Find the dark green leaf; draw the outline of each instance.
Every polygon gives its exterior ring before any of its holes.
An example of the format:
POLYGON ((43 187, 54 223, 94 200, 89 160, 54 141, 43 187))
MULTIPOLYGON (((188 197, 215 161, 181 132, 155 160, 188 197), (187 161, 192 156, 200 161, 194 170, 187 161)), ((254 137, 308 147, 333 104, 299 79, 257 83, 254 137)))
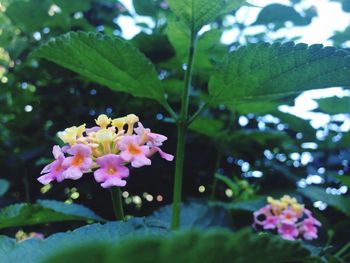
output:
POLYGON ((85 221, 89 220, 100 221, 106 221, 98 216, 93 212, 89 209, 81 205, 75 204, 66 204, 61 202, 50 200, 40 200, 35 204, 26 204, 26 203, 10 205, 0 210, 0 228, 14 227, 21 226, 40 224, 44 224, 52 222, 68 221, 75 220, 85 221))
POLYGON ((106 252, 101 258, 90 262, 113 263, 111 262, 130 263, 142 262, 145 263, 163 262, 170 263, 180 262, 203 263, 226 262, 244 263, 249 262, 269 263, 272 262, 300 262, 309 258, 309 252, 302 247, 301 243, 282 240, 279 237, 266 234, 261 235, 257 235, 246 229, 235 233, 220 230, 201 232, 195 231, 187 232, 180 232, 172 236, 162 237, 146 237, 130 240, 123 241, 117 245, 113 246, 107 244, 94 247, 90 244, 83 246, 75 246, 68 250, 62 252, 53 257, 48 258, 45 262, 55 263, 62 262, 71 262, 80 263, 90 255, 94 258, 98 253, 98 249, 106 252))
POLYGON ((22 30, 29 33, 34 31, 39 30, 43 27, 43 21, 49 20, 50 18, 48 11, 50 7, 50 3, 47 1, 39 0, 25 1, 19 0, 15 0, 8 6, 5 13, 11 20, 17 26, 22 30))
POLYGON ((345 185, 350 188, 350 176, 348 175, 336 175, 336 177, 339 181, 345 185))
POLYGON ((296 44, 290 42, 282 45, 278 44, 269 45, 265 43, 248 45, 228 54, 219 68, 216 74, 211 77, 209 85, 209 92, 212 97, 212 103, 236 104, 240 101, 257 100, 265 100, 273 98, 278 98, 312 89, 317 89, 335 86, 350 85, 350 58, 348 52, 331 47, 324 47, 321 45, 313 45, 309 47, 305 44, 296 44))
POLYGON ((214 1, 210 0, 168 0, 171 10, 190 28, 192 32, 196 33, 205 25, 213 21, 217 17, 222 14, 227 13, 245 4, 246 0, 218 0, 214 1))
MULTIPOLYGON (((154 222, 141 218, 134 218, 126 222, 110 222, 103 225, 99 224, 95 224, 82 227, 70 232, 54 234, 43 240, 37 239, 28 240, 11 246, 11 241, 5 240, 7 244, 3 245, 0 237, 0 251, 1 253, 1 247, 6 245, 5 253, 0 255, 1 263, 6 263, 21 262, 25 263, 42 262, 43 259, 52 254, 76 245, 78 246, 87 243, 94 244, 97 250, 101 249, 99 243, 105 242, 111 245, 117 244, 121 237, 131 235, 135 236, 140 235, 163 235, 167 232, 160 222, 154 222)), ((72 258, 65 262, 76 262, 77 258, 72 258)), ((93 261, 84 261, 87 262, 95 262, 93 261)), ((95 251, 93 251, 95 256, 95 251)))
POLYGON ((189 129, 198 133, 204 135, 215 138, 221 132, 223 127, 224 127, 224 123, 223 122, 219 120, 202 117, 198 117, 190 124, 189 129))
POLYGON ((349 198, 343 196, 327 194, 323 188, 314 186, 310 186, 304 189, 298 189, 298 192, 309 198, 314 201, 320 201, 324 202, 330 206, 331 206, 348 215, 350 215, 350 202, 349 198))
POLYGON ((318 104, 318 110, 323 111, 321 112, 327 113, 332 115, 337 114, 346 114, 350 113, 350 98, 348 97, 341 97, 343 98, 335 97, 331 97, 327 98, 317 99, 316 101, 318 104))
POLYGON ((83 76, 117 91, 127 92, 137 97, 151 98, 164 104, 164 92, 161 83, 153 66, 135 47, 123 40, 115 37, 110 37, 95 33, 71 32, 50 41, 35 51, 35 55, 45 58, 78 73, 83 76))
MULTIPOLYGON (((205 229, 209 227, 218 226, 224 227, 229 226, 230 222, 230 218, 226 211, 218 207, 209 207, 206 203, 194 202, 182 203, 180 223, 180 226, 186 228, 201 228, 205 229)), ((171 217, 172 213, 172 205, 167 205, 154 212, 151 216, 148 217, 149 219, 163 221, 170 228, 171 217)))
POLYGON ((144 16, 156 16, 160 9, 160 5, 163 0, 133 0, 133 5, 137 14, 144 16))
POLYGON ((272 114, 272 113, 277 111, 278 107, 282 103, 274 102, 269 102, 265 101, 261 102, 260 101, 258 102, 254 102, 240 103, 236 105, 229 105, 230 110, 233 112, 237 112, 241 114, 247 114, 251 113, 259 115, 264 115, 269 113, 272 114))
POLYGON ((274 23, 284 25, 284 23, 289 21, 296 25, 300 26, 309 24, 311 22, 311 18, 301 16, 292 6, 288 6, 280 4, 272 4, 267 6, 262 9, 253 25, 267 25, 270 23, 274 23))

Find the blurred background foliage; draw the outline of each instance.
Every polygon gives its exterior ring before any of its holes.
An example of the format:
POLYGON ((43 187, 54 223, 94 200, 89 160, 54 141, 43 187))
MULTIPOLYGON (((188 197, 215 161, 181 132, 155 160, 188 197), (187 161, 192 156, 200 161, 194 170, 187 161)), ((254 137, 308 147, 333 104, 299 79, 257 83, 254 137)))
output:
MULTIPOLYGON (((119 17, 134 19, 139 16, 148 16, 154 23, 137 22, 142 31, 130 39, 156 66, 160 79, 164 80, 166 90, 173 105, 179 105, 179 98, 184 74, 183 65, 187 56, 188 32, 176 24, 166 2, 158 0, 133 0, 136 13, 128 11, 121 2, 109 0, 0 0, 0 9, 0 207, 19 202, 33 202, 42 198, 84 204, 104 218, 112 219, 108 193, 92 181, 91 175, 86 175, 79 182, 69 181, 43 188, 36 180, 44 164, 51 159, 51 145, 59 143, 55 133, 65 128, 83 123, 92 126, 96 115, 104 113, 116 118, 134 112, 146 126, 170 137, 165 147, 168 152, 175 153, 176 133, 172 120, 160 106, 151 101, 138 99, 124 93, 119 93, 94 83, 50 62, 35 59, 30 52, 51 38, 70 31, 91 31, 120 37, 125 33, 119 23, 119 17)), ((183 194, 185 198, 207 198, 229 210, 233 216, 233 227, 249 226, 252 222, 251 212, 262 205, 262 199, 269 195, 278 197, 290 193, 311 208, 324 225, 320 238, 316 243, 325 245, 333 242, 337 247, 345 243, 350 235, 350 206, 349 191, 350 183, 348 167, 350 138, 348 123, 350 104, 349 97, 319 99, 315 111, 330 115, 327 126, 315 129, 309 121, 281 111, 280 105, 293 105, 298 94, 278 100, 266 102, 240 104, 230 108, 222 106, 205 110, 191 125, 187 145, 183 194)), ((206 32, 202 32, 196 56, 190 107, 192 111, 205 99, 209 76, 226 52, 246 43, 276 40, 282 42, 299 40, 286 38, 272 39, 270 33, 291 26, 307 27, 318 13, 314 7, 301 10, 297 5, 302 1, 290 0, 288 4, 271 4, 261 9, 254 23, 247 25, 237 20, 234 13, 217 19, 206 32), (227 45, 219 41, 224 31, 233 28, 240 30, 237 40, 227 45), (264 26, 264 33, 250 34, 249 28, 264 26)), ((132 171, 123 195, 128 215, 147 215, 160 206, 171 202, 174 166, 156 157, 152 166, 132 171)), ((337 32, 331 39, 336 46, 345 47, 350 38, 350 25, 341 32, 337 32)), ((46 234, 62 229, 67 226, 58 224, 35 227, 46 234)), ((333 0, 341 3, 344 12, 350 12, 349 1, 333 0)), ((8 229, 6 233, 13 234, 14 229, 8 229)))

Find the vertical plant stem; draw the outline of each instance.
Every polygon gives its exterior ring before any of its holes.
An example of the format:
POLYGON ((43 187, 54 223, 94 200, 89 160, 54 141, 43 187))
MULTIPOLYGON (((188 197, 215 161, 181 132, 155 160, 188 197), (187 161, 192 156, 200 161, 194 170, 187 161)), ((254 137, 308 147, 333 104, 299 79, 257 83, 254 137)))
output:
POLYGON ((212 188, 212 192, 210 198, 212 200, 214 200, 215 199, 216 191, 218 180, 215 175, 220 167, 220 165, 222 157, 222 151, 220 146, 220 149, 218 151, 217 157, 214 170, 213 179, 212 188))
POLYGON ((185 74, 184 84, 184 88, 182 93, 181 108, 180 114, 178 118, 177 125, 178 134, 177 137, 177 145, 175 165, 175 174, 173 190, 172 220, 171 225, 172 229, 175 230, 179 227, 180 223, 181 204, 182 188, 183 167, 184 163, 185 144, 188 121, 189 95, 191 83, 192 75, 192 70, 195 50, 196 40, 196 33, 192 32, 191 36, 187 66, 185 74))
POLYGON ((113 187, 110 189, 113 206, 114 211, 116 219, 117 220, 121 220, 125 221, 123 207, 121 193, 120 187, 113 187))

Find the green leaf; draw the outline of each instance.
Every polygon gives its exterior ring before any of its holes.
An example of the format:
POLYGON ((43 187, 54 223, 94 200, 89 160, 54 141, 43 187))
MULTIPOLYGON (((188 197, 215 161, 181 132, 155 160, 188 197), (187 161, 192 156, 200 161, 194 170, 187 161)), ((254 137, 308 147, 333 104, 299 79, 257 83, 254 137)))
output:
POLYGON ((310 186, 304 189, 298 189, 298 192, 314 201, 320 201, 324 202, 329 205, 348 215, 350 215, 350 199, 343 196, 327 194, 323 188, 314 186, 310 186))
MULTIPOLYGON (((60 233, 55 234, 48 237, 43 240, 37 239, 31 239, 14 245, 7 239, 3 240, 0 235, 0 253, 1 263, 26 262, 31 263, 34 262, 42 262, 47 256, 73 246, 80 246, 81 244, 92 243, 97 250, 102 249, 98 244, 104 242, 110 245, 118 244, 120 239, 125 236, 132 235, 132 236, 147 235, 163 235, 168 232, 163 225, 159 222, 143 219, 145 218, 134 218, 126 222, 110 222, 103 225, 99 224, 94 224, 82 227, 70 232, 60 233)), ((71 258, 65 262, 76 262, 77 258, 71 258)), ((95 262, 89 260, 87 262, 95 262)))
POLYGON ((138 50, 134 46, 119 38, 94 33, 72 32, 49 41, 34 52, 34 55, 47 59, 71 70, 91 80, 106 86, 114 90, 129 93, 134 96, 153 99, 163 103, 165 101, 163 88, 154 67, 146 57, 138 50))
POLYGON ((218 16, 229 12, 245 4, 246 0, 214 0, 216 1, 208 0, 168 0, 169 5, 171 9, 190 29, 193 33, 197 33, 203 26, 215 20, 218 16))
POLYGON ((4 258, 2 256, 6 255, 6 254, 14 248, 16 243, 15 240, 6 236, 0 235, 0 258, 4 258))
POLYGON ((342 183, 348 187, 350 187, 350 176, 348 175, 335 175, 336 178, 342 183))
MULTIPOLYGON (((226 227, 230 225, 230 218, 226 211, 219 207, 209 207, 206 203, 191 201, 193 202, 186 202, 182 203, 181 211, 180 226, 184 228, 201 228, 205 229, 209 227, 217 226, 226 227)), ((172 205, 168 205, 161 208, 148 217, 148 219, 157 220, 164 222, 170 230, 170 226, 172 211, 172 205)))
POLYGON ((69 221, 73 220, 86 221, 90 220, 99 221, 106 221, 98 216, 91 210, 81 205, 77 204, 67 204, 60 202, 52 200, 40 200, 35 204, 30 204, 24 203, 11 205, 1 209, 0 212, 0 229, 2 228, 24 226, 28 225, 43 224, 54 222, 69 221))
POLYGON ((157 13, 161 10, 160 7, 162 0, 133 0, 133 5, 135 9, 136 13, 142 16, 156 16, 157 13))
POLYGON ((229 105, 229 109, 233 112, 238 112, 241 114, 247 114, 251 113, 255 114, 260 115, 270 114, 276 111, 277 111, 279 105, 283 103, 273 102, 262 101, 264 102, 257 101, 259 102, 254 102, 242 103, 235 105, 229 105))
POLYGON ((310 140, 314 140, 316 132, 316 131, 311 125, 309 120, 306 120, 291 114, 282 112, 276 112, 272 114, 282 122, 280 123, 286 124, 289 130, 292 130, 296 132, 301 132, 303 135, 303 139, 310 140))
POLYGON ((207 118, 205 117, 198 117, 189 125, 189 129, 203 135, 216 138, 218 135, 222 130, 224 126, 223 122, 219 120, 207 118))
POLYGON ((223 209, 232 210, 241 210, 253 212, 256 211, 265 205, 266 205, 266 197, 260 197, 255 199, 254 199, 228 203, 222 202, 212 202, 211 204, 215 206, 219 206, 225 208, 223 209))
POLYGON ((33 32, 42 28, 43 26, 43 21, 47 21, 51 18, 48 14, 48 12, 50 5, 48 1, 37 0, 27 1, 19 0, 15 0, 8 6, 5 12, 6 16, 8 16, 15 25, 25 32, 33 32))
MULTIPOLYGON (((213 65, 212 61, 221 61, 224 56, 227 52, 227 46, 221 44, 220 40, 222 33, 222 31, 218 29, 214 29, 207 31, 200 36, 199 37, 197 42, 196 53, 194 64, 194 68, 198 71, 200 69, 211 69, 213 65)), ((183 63, 187 63, 188 53, 188 48, 190 44, 190 32, 188 28, 184 27, 180 24, 170 18, 168 19, 166 32, 170 42, 174 49, 176 53, 176 57, 183 63)))
POLYGON ((350 113, 350 98, 348 97, 341 97, 343 98, 335 97, 331 97, 327 98, 317 99, 316 101, 318 104, 318 110, 323 111, 321 112, 327 113, 332 115, 339 114, 346 114, 350 113))
POLYGON ((343 50, 330 47, 324 47, 321 45, 313 45, 309 47, 305 44, 296 44, 290 42, 285 44, 275 44, 271 45, 266 43, 252 44, 242 47, 237 50, 232 52, 227 55, 216 73, 211 78, 209 84, 209 92, 212 97, 212 103, 218 104, 221 103, 229 105, 244 101, 261 100, 265 100, 273 98, 280 98, 292 94, 299 93, 306 90, 325 88, 335 86, 350 85, 350 60, 349 53, 343 50))
POLYGON ((3 179, 0 179, 0 197, 4 195, 8 190, 10 185, 8 181, 3 179))
POLYGON ((350 2, 346 0, 330 0, 333 1, 340 2, 342 4, 342 8, 344 12, 350 12, 350 2))
POLYGON ((259 14, 256 20, 252 25, 267 25, 271 23, 275 23, 278 25, 282 25, 278 27, 278 28, 283 26, 286 22, 290 21, 291 22, 295 25, 302 26, 311 23, 311 17, 304 17, 299 14, 292 6, 288 6, 280 4, 270 4, 262 9, 262 10, 259 14))
POLYGON ((240 263, 253 262, 265 263, 274 262, 301 262, 309 257, 309 252, 303 248, 300 242, 294 242, 283 240, 278 237, 267 234, 257 235, 252 233, 250 230, 245 229, 235 233, 232 233, 228 231, 216 230, 202 232, 196 231, 187 231, 164 237, 144 237, 135 239, 125 240, 113 246, 107 244, 94 247, 91 243, 84 246, 75 246, 52 257, 48 257, 45 262, 55 263, 62 262, 73 262, 77 263, 84 262, 88 255, 94 256, 98 255, 98 250, 106 251, 101 258, 90 262, 113 263, 111 262, 126 263, 134 263, 138 262, 149 263, 157 262, 164 263, 186 262, 197 263, 230 262, 240 263))

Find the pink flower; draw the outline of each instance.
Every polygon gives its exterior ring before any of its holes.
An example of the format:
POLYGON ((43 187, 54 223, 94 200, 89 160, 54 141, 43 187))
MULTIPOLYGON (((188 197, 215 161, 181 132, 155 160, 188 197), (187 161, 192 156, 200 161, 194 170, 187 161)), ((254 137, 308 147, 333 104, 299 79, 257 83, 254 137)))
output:
POLYGON ((63 175, 64 179, 71 179, 76 180, 82 177, 82 176, 84 172, 88 172, 91 168, 93 162, 90 156, 92 152, 90 148, 90 147, 87 146, 82 144, 76 144, 66 151, 73 156, 67 158, 63 161, 63 165, 69 168, 63 172, 63 175))
POLYGON ((271 205, 266 205, 253 213, 254 217, 254 223, 259 225, 263 225, 265 220, 267 217, 272 215, 271 212, 271 205), (258 218, 263 217, 260 219, 258 218))
POLYGON ((158 152, 162 158, 168 161, 172 161, 174 158, 174 156, 163 151, 158 146, 162 146, 163 142, 167 140, 167 137, 163 135, 155 133, 152 133, 150 129, 145 129, 141 122, 138 122, 138 127, 134 129, 134 130, 138 136, 139 135, 141 141, 143 142, 147 142, 147 145, 151 148, 149 153, 148 156, 149 157, 158 152))
POLYGON ((279 218, 276 216, 267 216, 265 220, 262 222, 263 228, 267 230, 268 229, 275 229, 279 223, 279 218))
POLYGON ((158 147, 152 147, 148 156, 152 156, 154 153, 159 152, 160 156, 164 159, 168 161, 173 161, 174 157, 174 156, 163 151, 158 147))
POLYGON ((149 165, 151 164, 151 160, 150 159, 146 157, 149 153, 149 147, 144 145, 140 146, 138 140, 138 136, 134 135, 130 135, 132 136, 125 136, 119 143, 118 141, 118 146, 121 151, 120 155, 123 160, 127 162, 131 162, 132 166, 137 168, 145 165, 149 165))
POLYGON ((310 217, 308 218, 303 220, 299 230, 300 232, 306 240, 310 240, 315 239, 318 237, 317 234, 317 230, 316 226, 321 226, 321 224, 319 221, 312 217, 310 217))
POLYGON ((37 179, 39 182, 45 185, 55 180, 58 182, 60 182, 64 180, 64 176, 62 175, 66 168, 63 164, 65 158, 61 148, 59 146, 55 145, 52 151, 53 155, 56 160, 49 164, 44 167, 41 173, 42 174, 44 174, 37 179))
POLYGON ((135 133, 140 136, 140 137, 143 142, 147 142, 151 144, 151 146, 161 146, 163 142, 167 140, 167 137, 163 135, 155 133, 152 133, 150 129, 149 128, 145 129, 141 122, 138 122, 138 127, 136 128, 134 128, 135 133))
POLYGON ((290 224, 297 222, 298 220, 297 214, 292 210, 290 209, 285 209, 285 211, 284 209, 280 215, 279 215, 281 222, 286 223, 292 223, 290 224))
POLYGON ((113 154, 108 154, 103 156, 96 159, 96 163, 101 167, 94 172, 95 180, 100 183, 103 188, 108 188, 114 186, 126 186, 126 181, 121 179, 129 176, 129 169, 122 165, 123 161, 120 156, 113 154))
POLYGON ((295 240, 299 233, 294 223, 282 223, 282 224, 278 226, 278 232, 282 237, 284 239, 291 240, 295 240))

